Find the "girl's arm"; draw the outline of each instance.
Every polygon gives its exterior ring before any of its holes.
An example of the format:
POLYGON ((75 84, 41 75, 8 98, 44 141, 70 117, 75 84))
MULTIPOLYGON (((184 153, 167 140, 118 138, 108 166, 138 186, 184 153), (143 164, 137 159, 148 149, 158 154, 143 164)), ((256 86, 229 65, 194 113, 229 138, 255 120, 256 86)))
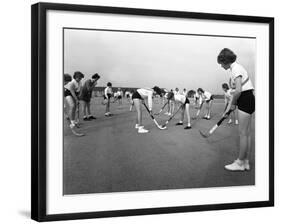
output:
POLYGON ((225 108, 224 106, 224 111, 226 111, 228 104, 228 102, 230 102, 227 98, 226 94, 224 97, 225 108))
POLYGON ((151 112, 152 110, 152 104, 153 100, 152 102, 153 91, 150 91, 148 95, 148 107, 151 112))
POLYGON ((94 88, 97 84, 97 81, 96 81, 90 86, 89 84, 89 91, 92 92, 94 88))
POLYGON ((74 84, 72 83, 69 88, 69 90, 71 93, 76 102, 79 102, 78 97, 76 95, 75 91, 74 84))
POLYGON ((223 116, 225 116, 225 115, 230 109, 234 110, 236 106, 238 98, 240 97, 242 90, 242 78, 243 77, 239 76, 235 79, 235 87, 236 85, 235 91, 234 91, 228 106, 226 110, 225 111, 223 116))
POLYGON ((242 90, 242 78, 243 77, 239 76, 235 79, 235 85, 236 87, 234 92, 233 93, 232 100, 232 104, 235 105, 237 104, 237 101, 241 94, 242 90))
POLYGON ((108 100, 108 97, 107 92, 108 88, 105 88, 104 92, 106 100, 107 98, 108 100))

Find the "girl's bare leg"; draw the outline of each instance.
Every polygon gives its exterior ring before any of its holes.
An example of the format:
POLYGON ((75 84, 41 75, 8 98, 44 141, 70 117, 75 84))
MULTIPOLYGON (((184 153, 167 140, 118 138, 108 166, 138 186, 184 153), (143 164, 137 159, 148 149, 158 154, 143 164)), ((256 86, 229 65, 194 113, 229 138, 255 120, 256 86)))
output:
POLYGON ((249 147, 251 146, 250 142, 251 142, 250 128, 251 124, 251 115, 240 110, 238 110, 239 129, 240 144, 239 157, 240 160, 246 160, 249 153, 249 147))
POLYGON ((140 126, 142 126, 142 115, 141 104, 141 100, 139 99, 134 99, 133 101, 135 108, 137 112, 136 123, 137 124, 140 126))
POLYGON ((191 126, 191 120, 189 110, 189 104, 186 104, 185 107, 185 109, 187 117, 187 125, 190 126, 191 126))

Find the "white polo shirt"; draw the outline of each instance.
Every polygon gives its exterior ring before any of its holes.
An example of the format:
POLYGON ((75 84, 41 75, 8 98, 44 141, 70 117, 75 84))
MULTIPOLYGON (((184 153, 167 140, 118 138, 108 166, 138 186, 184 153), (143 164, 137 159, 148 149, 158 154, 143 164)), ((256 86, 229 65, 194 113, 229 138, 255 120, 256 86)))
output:
POLYGON ((244 68, 244 67, 236 62, 235 62, 230 65, 231 78, 230 76, 231 82, 231 86, 235 84, 235 79, 240 76, 241 78, 242 76, 242 92, 247 90, 251 90, 254 89, 253 85, 250 79, 249 78, 247 71, 244 68))
POLYGON ((210 92, 204 91, 204 93, 202 95, 203 99, 206 100, 210 100, 210 99, 212 95, 210 92))
POLYGON ((175 93, 174 98, 176 102, 180 102, 180 103, 184 104, 186 100, 186 96, 182 94, 176 94, 175 93))
POLYGON ((72 89, 76 92, 80 92, 81 86, 81 82, 82 81, 78 82, 74 79, 71 80, 73 81, 71 81, 64 86, 66 89, 70 90, 72 89))
POLYGON ((107 99, 107 94, 111 94, 112 96, 113 90, 112 92, 112 87, 109 87, 107 86, 104 91, 104 93, 107 99))

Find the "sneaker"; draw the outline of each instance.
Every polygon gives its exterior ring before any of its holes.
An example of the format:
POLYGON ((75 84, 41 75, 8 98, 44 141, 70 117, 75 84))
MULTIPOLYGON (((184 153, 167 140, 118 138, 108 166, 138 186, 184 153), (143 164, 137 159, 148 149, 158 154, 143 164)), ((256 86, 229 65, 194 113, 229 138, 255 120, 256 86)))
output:
POLYGON ((137 124, 135 126, 136 129, 141 128, 145 127, 143 126, 139 126, 141 125, 137 124))
POLYGON ((238 125, 239 124, 238 120, 235 120, 235 125, 238 125))
POLYGON ((96 119, 97 118, 92 115, 91 115, 87 118, 90 120, 96 119))
POLYGON ((183 125, 183 122, 177 122, 179 123, 174 124, 178 126, 179 125, 183 125))
POLYGON ((75 124, 71 123, 70 126, 71 130, 72 129, 75 127, 75 124))
POLYGON ((85 121, 89 121, 89 118, 87 117, 83 117, 84 122, 85 121))
POLYGON ((183 129, 191 129, 191 126, 187 126, 183 129))
POLYGON ((173 113, 168 113, 168 116, 171 116, 172 114, 173 113))
POLYGON ((150 131, 148 130, 143 127, 139 127, 138 129, 138 133, 148 133, 150 131))
POLYGON ((163 113, 166 115, 169 115, 169 113, 167 112, 163 113))
POLYGON ((245 170, 249 171, 250 170, 250 166, 249 161, 247 158, 244 162, 244 164, 245 170))
POLYGON ((236 160, 231 164, 225 166, 225 169, 231 171, 245 171, 245 167, 244 162, 239 160, 238 158, 237 160, 236 160))
POLYGON ((110 114, 111 113, 107 112, 106 111, 105 116, 110 116, 110 114))
POLYGON ((232 119, 229 119, 228 124, 231 124, 232 123, 232 119))

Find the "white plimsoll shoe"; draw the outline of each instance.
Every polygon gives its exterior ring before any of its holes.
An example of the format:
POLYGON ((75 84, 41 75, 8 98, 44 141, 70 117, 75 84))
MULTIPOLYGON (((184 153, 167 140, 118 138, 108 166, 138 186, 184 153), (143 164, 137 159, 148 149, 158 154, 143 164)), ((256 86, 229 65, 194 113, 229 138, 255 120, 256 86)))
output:
POLYGON ((148 133, 150 131, 148 130, 143 127, 139 127, 138 129, 138 133, 148 133))
POLYGON ((245 171, 245 166, 243 161, 236 159, 238 160, 236 160, 231 164, 225 166, 225 169, 231 171, 245 171))
POLYGON ((231 124, 232 123, 232 119, 229 119, 228 124, 231 124))
POLYGON ((250 170, 250 166, 249 161, 248 159, 244 161, 244 164, 245 170, 249 171, 250 170))
POLYGON ((72 124, 71 122, 70 127, 72 130, 75 126, 75 124, 73 123, 72 124))
POLYGON ((141 128, 145 127, 138 124, 136 124, 135 127, 136 129, 141 128))
POLYGON ((163 114, 168 115, 169 115, 169 112, 166 112, 163 114))
POLYGON ((238 120, 235 120, 235 125, 238 125, 239 124, 238 120))

